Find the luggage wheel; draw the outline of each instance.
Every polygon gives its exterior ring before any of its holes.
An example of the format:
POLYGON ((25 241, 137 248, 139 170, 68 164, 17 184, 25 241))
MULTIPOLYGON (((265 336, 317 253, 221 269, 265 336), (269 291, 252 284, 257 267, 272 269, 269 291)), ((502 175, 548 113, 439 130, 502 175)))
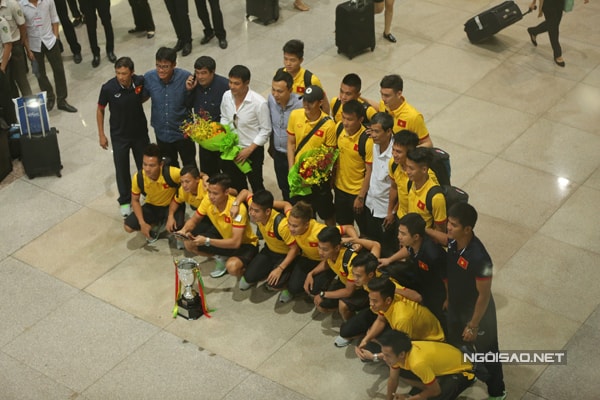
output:
POLYGON ((61 176, 62 178, 62 175, 59 171, 58 173, 57 171, 56 176, 60 178, 61 176))

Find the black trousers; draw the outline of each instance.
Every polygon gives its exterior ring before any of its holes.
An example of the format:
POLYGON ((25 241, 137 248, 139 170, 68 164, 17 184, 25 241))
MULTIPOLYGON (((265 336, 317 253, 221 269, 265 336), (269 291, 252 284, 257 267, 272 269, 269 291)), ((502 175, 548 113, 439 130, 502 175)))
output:
POLYGON ((130 7, 131 7, 134 20, 135 28, 140 30, 149 31, 155 31, 155 25, 153 19, 152 12, 148 0, 129 0, 130 7))
POLYGON ((562 18, 565 0, 545 0, 542 9, 545 20, 540 24, 532 29, 531 32, 536 35, 546 32, 548 32, 550 41, 554 54, 554 58, 558 58, 562 56, 562 50, 559 41, 559 26, 562 18))
POLYGON ((196 161, 196 151, 194 143, 189 139, 183 139, 170 143, 161 141, 157 139, 157 144, 161 151, 162 157, 168 157, 171 161, 171 166, 179 166, 178 157, 180 157, 183 165, 192 165, 197 166, 196 161))
MULTIPOLYGON (((244 274, 245 279, 249 283, 256 283, 267 278, 271 271, 278 267, 278 266, 287 255, 273 252, 265 245, 261 251, 254 257, 248 266, 244 274)), ((278 289, 284 287, 289 279, 294 267, 294 262, 291 262, 282 273, 278 282, 274 287, 278 289)))
POLYGON ((367 307, 356 314, 342 324, 340 330, 340 336, 347 339, 353 338, 358 336, 365 335, 368 330, 372 325, 377 318, 377 314, 376 314, 368 307, 367 307))
POLYGON ((66 100, 68 94, 64 67, 59 47, 58 40, 50 50, 42 43, 41 52, 34 52, 35 59, 38 64, 39 70, 38 83, 41 90, 47 92, 47 99, 52 101, 56 99, 59 104, 66 100), (54 79, 56 87, 56 94, 46 74, 45 59, 47 58, 50 65, 53 71, 54 79))
POLYGON ((80 0, 80 5, 86 20, 86 27, 91 50, 93 54, 99 56, 100 52, 97 37, 97 15, 99 16, 104 29, 106 40, 106 52, 114 52, 114 34, 111 21, 110 6, 110 0, 80 0))
POLYGON ((258 146, 247 159, 252 165, 252 171, 246 174, 241 171, 233 161, 225 160, 220 160, 221 170, 231 178, 232 183, 232 187, 239 191, 243 189, 248 189, 247 181, 249 182, 253 192, 255 193, 260 190, 264 190, 263 175, 264 151, 264 147, 258 146))
POLYGON ((13 99, 19 97, 19 89, 22 96, 28 96, 32 94, 32 91, 27 76, 27 58, 24 47, 19 41, 13 43, 11 54, 8 64, 7 73, 7 78, 10 84, 10 92, 8 92, 13 99))
POLYGON ((382 245, 381 256, 387 258, 399 250, 398 234, 397 230, 396 217, 394 224, 386 228, 383 227, 384 218, 378 218, 373 216, 372 211, 365 206, 363 211, 366 229, 364 232, 361 228, 361 234, 363 234, 370 239, 378 242, 382 245))
POLYGON ((192 40, 191 25, 189 18, 189 11, 188 0, 165 0, 165 4, 167 9, 178 40, 181 44, 191 43, 192 40))
POLYGON ((144 137, 128 140, 116 139, 111 136, 113 155, 113 159, 115 167, 116 177, 116 181, 119 194, 118 202, 122 205, 131 203, 131 184, 130 161, 130 150, 133 154, 134 160, 138 171, 141 171, 142 167, 143 153, 149 142, 148 136, 144 137))
MULTIPOLYGON (((288 283, 288 289, 291 294, 296 295, 304 292, 304 284, 308 273, 318 265, 320 261, 311 260, 301 256, 296 258, 296 262, 288 283)), ((329 267, 327 270, 314 276, 314 283, 311 292, 313 295, 317 294, 321 291, 324 291, 335 276, 335 274, 329 267)))
POLYGON ((69 9, 71 13, 74 18, 79 18, 82 16, 77 3, 77 0, 67 0, 69 9))
POLYGON ((368 211, 364 206, 362 213, 358 214, 354 212, 354 202, 357 196, 346 192, 334 187, 335 201, 334 206, 335 208, 336 222, 341 225, 353 225, 356 220, 361 235, 366 235, 367 228, 366 225, 366 212, 368 211))
POLYGON ((202 22, 204 27, 204 34, 208 36, 209 35, 215 34, 218 39, 226 39, 226 32, 224 28, 223 16, 220 7, 219 0, 196 0, 195 1, 198 16, 202 22), (212 26, 206 2, 209 1, 212 17, 212 26))
POLYGON ((10 94, 10 85, 6 74, 0 70, 0 118, 3 118, 9 125, 17 122, 14 106, 10 94))
POLYGON ((63 28, 63 31, 68 43, 72 53, 75 54, 81 54, 81 46, 78 41, 73 25, 69 17, 67 7, 66 0, 55 0, 55 4, 57 13, 61 24, 63 28))
POLYGON ((210 151, 199 146, 199 151, 200 167, 201 171, 205 173, 209 176, 213 175, 220 172, 220 164, 221 160, 219 151, 210 151))
POLYGON ((283 200, 290 201, 290 192, 288 180, 289 166, 288 164, 287 153, 280 152, 274 149, 270 154, 272 155, 274 163, 276 177, 278 185, 282 193, 283 200))
MULTIPOLYGON (((498 352, 499 350, 495 304, 492 296, 489 302, 488 307, 479 325, 478 335, 474 344, 477 352, 487 353, 488 352, 498 352)), ((468 343, 462 341, 462 333, 466 325, 470 320, 472 315, 468 313, 463 312, 461 308, 450 303, 447 316, 448 332, 447 342, 459 348, 468 343)), ((486 382, 489 396, 501 396, 505 389, 503 378, 502 363, 484 362, 484 365, 488 371, 490 376, 486 382)))

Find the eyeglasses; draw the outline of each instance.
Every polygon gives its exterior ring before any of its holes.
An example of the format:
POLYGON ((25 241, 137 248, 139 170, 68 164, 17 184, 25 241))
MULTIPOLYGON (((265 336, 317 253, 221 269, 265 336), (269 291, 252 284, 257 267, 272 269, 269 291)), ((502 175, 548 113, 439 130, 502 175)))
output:
POLYGON ((236 130, 238 127, 238 118, 237 114, 234 114, 233 119, 233 123, 236 130))
POLYGON ((155 64, 156 68, 160 70, 167 70, 173 67, 172 66, 171 64, 155 64))

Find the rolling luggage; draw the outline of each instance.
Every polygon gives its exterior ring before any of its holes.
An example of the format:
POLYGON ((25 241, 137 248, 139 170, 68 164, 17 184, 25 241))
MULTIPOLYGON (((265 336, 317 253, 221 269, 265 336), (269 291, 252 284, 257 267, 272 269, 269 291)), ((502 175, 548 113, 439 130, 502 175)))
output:
POLYGON ((21 150, 21 160, 26 174, 31 180, 36 176, 54 174, 61 178, 61 171, 62 167, 57 137, 58 131, 54 128, 50 128, 45 101, 45 93, 41 93, 37 95, 15 99, 17 106, 17 114, 21 128, 20 144, 21 150))
POLYGON ((523 14, 517 4, 513 1, 506 1, 501 4, 485 11, 467 21, 464 25, 464 29, 471 43, 479 43, 490 38, 501 30, 521 20, 523 16, 532 11, 530 10, 523 14))
POLYGON ((251 15, 257 18, 253 22, 263 23, 263 25, 267 25, 277 21, 279 18, 279 5, 278 0, 246 0, 246 18, 249 19, 251 15))
POLYGON ((341 3, 336 8, 335 33, 335 41, 338 49, 338 53, 346 55, 351 59, 368 49, 374 52, 375 46, 374 7, 372 0, 353 0, 341 3))

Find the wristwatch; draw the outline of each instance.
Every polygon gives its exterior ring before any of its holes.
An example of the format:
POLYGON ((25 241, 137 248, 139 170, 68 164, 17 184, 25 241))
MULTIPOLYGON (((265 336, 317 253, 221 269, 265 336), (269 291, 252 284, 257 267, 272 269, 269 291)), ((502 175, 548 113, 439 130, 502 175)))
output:
POLYGON ((232 206, 239 206, 239 204, 236 199, 232 204, 232 206))
POLYGON ((206 237, 205 240, 204 246, 205 245, 207 247, 211 246, 210 245, 210 237, 206 237))
POLYGON ((378 354, 376 353, 374 353, 373 356, 373 360, 374 362, 378 362, 379 360, 378 354))
POLYGON ((325 298, 325 292, 323 291, 322 290, 319 294, 321 298, 325 298))

